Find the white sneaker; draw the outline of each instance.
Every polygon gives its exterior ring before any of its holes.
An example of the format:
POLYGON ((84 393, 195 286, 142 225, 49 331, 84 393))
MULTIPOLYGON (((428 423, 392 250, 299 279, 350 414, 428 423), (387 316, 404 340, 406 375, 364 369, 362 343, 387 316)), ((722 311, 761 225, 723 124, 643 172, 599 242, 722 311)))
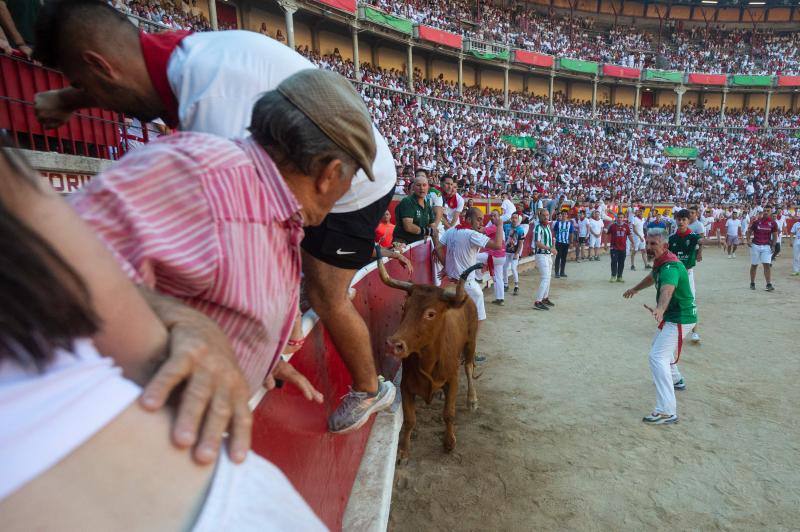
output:
POLYGON ((733 259, 732 254, 728 254, 728 259, 732 259, 732 257, 733 259))
POLYGON ((698 333, 694 332, 693 332, 691 336, 691 340, 696 343, 700 342, 700 336, 698 333))
POLYGON ((732 255, 733 258, 736 258, 736 254, 734 252, 732 255))

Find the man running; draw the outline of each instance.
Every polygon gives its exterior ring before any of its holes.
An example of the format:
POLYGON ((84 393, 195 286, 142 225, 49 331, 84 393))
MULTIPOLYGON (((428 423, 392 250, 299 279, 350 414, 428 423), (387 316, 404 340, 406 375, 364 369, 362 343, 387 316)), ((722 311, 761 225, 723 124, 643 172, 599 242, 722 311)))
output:
POLYGON ((751 251, 750 286, 750 290, 755 290, 755 279, 759 263, 763 265, 763 270, 766 283, 765 291, 773 291, 774 288, 771 282, 771 269, 772 257, 777 239, 778 228, 775 222, 771 217, 771 206, 767 206, 763 210, 760 217, 753 220, 748 229, 746 235, 747 244, 751 251))
POLYGON ((677 365, 680 355, 683 340, 688 330, 684 330, 683 325, 695 323, 697 319, 696 307, 685 268, 676 256, 669 251, 665 231, 660 229, 650 229, 646 238, 648 255, 653 261, 653 271, 633 288, 626 291, 623 295, 626 299, 631 298, 640 291, 655 284, 657 292, 655 309, 645 306, 652 314, 659 328, 652 343, 649 358, 650 365, 656 390, 656 405, 653 411, 642 419, 646 424, 672 424, 678 421, 675 391, 685 389, 686 385, 677 365))
POLYGON ((539 219, 539 223, 534 229, 534 242, 536 266, 540 273, 540 282, 534 306, 535 310, 548 310, 555 305, 549 300, 549 292, 551 280, 552 266, 552 258, 557 252, 554 243, 552 232, 549 222, 549 211, 546 209, 540 209, 538 213, 539 219))

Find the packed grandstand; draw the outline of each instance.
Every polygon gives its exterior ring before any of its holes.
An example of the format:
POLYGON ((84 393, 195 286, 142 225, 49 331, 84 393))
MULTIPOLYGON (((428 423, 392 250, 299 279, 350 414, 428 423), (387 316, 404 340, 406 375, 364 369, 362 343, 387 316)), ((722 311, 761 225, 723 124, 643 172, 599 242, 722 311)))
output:
MULTIPOLYGON (((605 234, 596 236, 595 256, 612 238, 607 229, 623 209, 633 225, 633 210, 650 211, 639 222, 667 228, 660 215, 692 206, 694 222, 705 226, 703 235, 721 244, 728 217, 756 221, 773 207, 785 239, 800 213, 800 11, 797 1, 753 8, 713 0, 642 4, 615 0, 556 0, 532 2, 417 0, 324 0, 261 2, 235 0, 109 0, 99 6, 136 25, 141 40, 151 35, 176 36, 169 53, 187 36, 254 36, 291 55, 287 63, 309 65, 291 49, 322 69, 345 77, 308 69, 342 83, 355 115, 362 103, 386 142, 398 178, 379 214, 399 225, 394 209, 409 198, 443 197, 454 228, 463 230, 467 219, 483 232, 483 210, 499 226, 502 215, 515 236, 520 218, 525 220, 511 252, 495 227, 496 250, 537 263, 542 259, 536 228, 549 227, 549 216, 590 218, 595 210, 605 234), (243 29, 252 33, 198 33, 243 29), (423 197, 417 187, 438 187, 423 197)), ((306 501, 329 529, 359 522, 344 512, 370 435, 350 426, 355 433, 335 439, 329 420, 356 390, 347 388, 353 376, 333 335, 320 333, 315 320, 338 319, 333 305, 324 305, 322 282, 299 302, 301 228, 293 216, 269 227, 276 235, 295 230, 269 257, 293 251, 292 262, 270 264, 263 277, 286 274, 288 280, 269 287, 287 302, 268 309, 276 315, 291 314, 279 332, 289 349, 275 356, 288 366, 288 354, 304 349, 314 355, 295 359, 297 372, 314 379, 309 407, 302 396, 283 395, 274 411, 264 413, 264 389, 252 396, 256 410, 254 450, 274 461, 285 473, 303 498, 296 502, 304 513, 306 501), (329 462, 333 474, 320 483, 314 466, 329 462), (271 438, 279 430, 286 440, 271 438)), ((208 155, 176 131, 186 128, 178 120, 139 120, 118 110, 83 110, 53 129, 41 123, 41 93, 66 88, 70 82, 51 64, 36 61, 32 25, 39 2, 0 0, 0 137, 23 151, 29 164, 65 195, 90 182, 103 186, 94 175, 125 164, 125 154, 133 172, 151 172, 150 163, 134 155, 156 137, 176 137, 194 165, 208 155)), ((398 288, 412 292, 407 283, 390 278, 387 272, 360 265, 349 296, 362 317, 374 313, 365 345, 382 345, 400 316, 398 288)), ((431 218, 408 248, 400 238, 388 270, 423 285, 438 283, 428 238, 439 234, 431 218)), ((166 239, 155 246, 165 253, 173 250, 170 208, 162 202, 182 200, 172 187, 152 188, 140 194, 161 207, 142 233, 164 231, 166 239)), ((94 219, 111 238, 134 238, 102 218, 125 210, 111 208, 94 219)), ((636 244, 622 237, 623 259, 615 282, 622 282, 625 255, 643 252, 644 235, 636 244)), ((393 375, 400 362, 375 353, 377 372, 393 375)), ((210 168, 228 155, 207 138, 210 168)), ((566 249, 578 259, 584 245, 567 234, 566 249)), ((190 173, 162 162, 179 184, 190 173)), ((202 235, 209 225, 199 214, 191 229, 202 235)), ((467 278, 448 272, 441 274, 462 289, 467 278)), ((539 311, 554 306, 547 295, 536 301, 539 311)), ((157 265, 141 277, 164 275, 157 265)), ((182 281, 167 280, 166 285, 183 289, 182 281)), ((175 91, 169 79, 159 89, 175 91)), ((389 384, 380 378, 376 395, 389 384)), ((737 245, 748 229, 741 225, 737 245)), ((207 307, 227 310, 213 301, 207 307)))

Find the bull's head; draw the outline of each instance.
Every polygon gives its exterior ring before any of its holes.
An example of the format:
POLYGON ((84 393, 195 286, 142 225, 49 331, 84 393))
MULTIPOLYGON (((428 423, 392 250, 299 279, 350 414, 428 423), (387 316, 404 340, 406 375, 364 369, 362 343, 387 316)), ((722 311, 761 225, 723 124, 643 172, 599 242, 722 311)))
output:
POLYGON ((464 287, 466 280, 471 272, 482 267, 479 263, 467 269, 461 276, 457 284, 446 289, 434 286, 416 284, 391 278, 383 265, 379 248, 377 254, 377 264, 381 279, 387 286, 405 291, 408 295, 404 305, 402 319, 397 331, 387 339, 387 352, 399 358, 404 358, 415 352, 419 353, 435 339, 441 336, 445 313, 452 309, 460 308, 466 303, 468 296, 464 287))

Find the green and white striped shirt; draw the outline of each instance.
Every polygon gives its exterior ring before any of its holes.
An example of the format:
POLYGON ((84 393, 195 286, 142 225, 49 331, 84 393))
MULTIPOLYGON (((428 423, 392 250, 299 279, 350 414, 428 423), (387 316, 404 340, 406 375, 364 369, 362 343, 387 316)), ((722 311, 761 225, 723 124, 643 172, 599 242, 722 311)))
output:
POLYGON ((534 242, 541 242, 547 249, 542 249, 536 246, 535 253, 538 254, 551 254, 550 248, 553 246, 553 240, 552 231, 549 225, 539 224, 535 226, 534 233, 534 242))

